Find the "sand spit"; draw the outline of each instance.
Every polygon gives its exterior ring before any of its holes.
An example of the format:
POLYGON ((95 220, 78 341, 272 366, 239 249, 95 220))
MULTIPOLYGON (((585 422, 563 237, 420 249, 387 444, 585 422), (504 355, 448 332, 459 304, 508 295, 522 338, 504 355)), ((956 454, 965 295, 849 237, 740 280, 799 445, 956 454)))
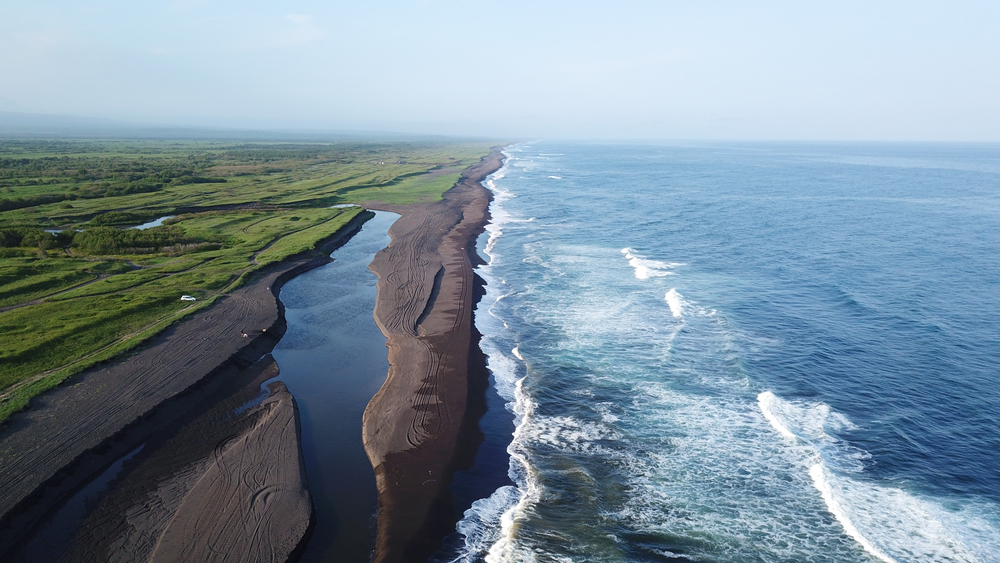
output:
MULTIPOLYGON (((223 298, 209 308, 161 333, 138 353, 80 374, 56 389, 32 401, 31 408, 12 417, 0 433, 0 499, 0 559, 22 547, 39 522, 75 490, 99 474, 110 463, 185 420, 207 396, 220 391, 272 349, 285 332, 283 309, 276 296, 282 282, 302 272, 328 262, 329 251, 346 241, 372 214, 363 214, 322 245, 322 250, 292 259, 261 272, 253 282, 223 298)), ((295 413, 294 407, 272 401, 272 421, 248 440, 289 440, 289 413, 295 413)), ((304 534, 311 516, 294 507, 283 507, 283 518, 298 518, 297 527, 304 534)), ((298 487, 307 495, 304 481, 288 468, 281 470, 281 477, 300 481, 298 487)), ((199 518, 196 506, 187 506, 185 518, 199 518)), ((274 449, 289 459, 286 445, 275 442, 274 449)), ((300 508, 302 498, 287 494, 282 496, 300 508)), ((184 537, 183 526, 170 533, 170 538, 184 537)), ((245 445, 244 455, 260 455, 249 445, 245 445)), ((230 537, 228 545, 237 546, 238 540, 230 537)), ((250 489, 233 490, 232 496, 250 489)), ((297 430, 294 445, 298 453, 297 430)), ((282 396, 279 388, 273 396, 282 396)))
POLYGON ((311 501, 305 484, 304 465, 297 447, 299 434, 295 404, 281 382, 271 383, 263 393, 261 384, 278 375, 278 366, 268 354, 252 366, 229 379, 218 389, 208 395, 177 423, 154 434, 143 445, 140 451, 124 462, 121 472, 98 502, 90 507, 70 538, 46 526, 14 557, 14 562, 59 561, 63 563, 157 561, 286 561, 299 546, 309 525, 311 501))
POLYGON ((486 225, 491 194, 479 182, 502 165, 502 155, 499 148, 463 173, 462 179, 439 202, 406 206, 365 205, 370 208, 395 212, 402 216, 390 227, 391 244, 377 254, 369 268, 379 277, 375 319, 388 341, 390 367, 386 381, 365 410, 363 436, 365 447, 375 471, 379 495, 379 513, 374 562, 425 561, 439 545, 453 518, 448 487, 462 452, 460 446, 471 422, 467 414, 470 380, 470 350, 474 345, 473 309, 475 304, 475 241, 486 225))
POLYGON ((271 395, 257 408, 263 411, 249 432, 218 445, 213 461, 182 502, 169 525, 160 537, 151 559, 151 563, 165 563, 199 561, 285 563, 308 530, 312 513, 312 502, 308 491, 303 459, 299 447, 299 422, 295 401, 281 382, 270 383, 271 395))

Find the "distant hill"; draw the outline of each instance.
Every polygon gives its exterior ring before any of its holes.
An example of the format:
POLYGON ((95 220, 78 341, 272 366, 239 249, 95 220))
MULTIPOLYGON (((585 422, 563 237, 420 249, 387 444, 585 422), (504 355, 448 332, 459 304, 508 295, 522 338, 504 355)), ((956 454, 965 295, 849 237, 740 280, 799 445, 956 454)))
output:
POLYGON ((252 140, 265 141, 306 141, 319 142, 351 139, 392 140, 441 140, 454 138, 437 135, 423 135, 378 131, 282 130, 269 130, 181 127, 139 123, 102 118, 0 111, 0 138, 86 138, 175 139, 252 140))

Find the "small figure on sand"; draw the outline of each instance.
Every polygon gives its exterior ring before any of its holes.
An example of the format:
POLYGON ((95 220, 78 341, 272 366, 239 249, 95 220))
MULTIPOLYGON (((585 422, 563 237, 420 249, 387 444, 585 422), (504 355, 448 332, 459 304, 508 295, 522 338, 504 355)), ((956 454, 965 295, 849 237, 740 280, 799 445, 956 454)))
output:
POLYGON ((241 336, 245 338, 249 336, 245 330, 241 330, 241 336))

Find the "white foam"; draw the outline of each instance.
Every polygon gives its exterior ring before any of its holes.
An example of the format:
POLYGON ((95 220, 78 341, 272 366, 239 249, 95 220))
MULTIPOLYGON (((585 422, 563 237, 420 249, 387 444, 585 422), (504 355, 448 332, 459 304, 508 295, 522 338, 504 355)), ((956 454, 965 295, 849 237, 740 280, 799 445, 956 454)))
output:
POLYGON ((894 559, 873 544, 858 531, 835 496, 827 478, 827 471, 819 462, 810 468, 809 473, 827 506, 829 511, 842 525, 846 534, 856 541, 867 551, 876 557, 887 563, 898 563, 894 559))
POLYGON ((662 277, 674 274, 671 269, 685 265, 684 263, 672 263, 649 259, 646 257, 637 253, 633 248, 622 248, 621 252, 629 262, 635 272, 635 277, 641 280, 648 279, 652 277, 662 277))
POLYGON ((486 229, 489 234, 485 250, 491 261, 479 271, 487 280, 487 295, 493 295, 493 304, 488 310, 488 318, 477 315, 476 322, 483 334, 479 345, 487 357, 487 365, 494 378, 498 393, 508 402, 506 406, 515 416, 515 430, 508 452, 510 456, 509 474, 516 487, 505 486, 498 489, 490 497, 476 501, 457 525, 457 530, 464 535, 465 551, 455 561, 480 561, 484 553, 486 561, 493 563, 510 560, 527 561, 535 560, 533 554, 520 553, 520 547, 515 543, 516 522, 524 517, 525 512, 540 496, 540 487, 523 450, 525 421, 531 417, 534 407, 523 387, 524 359, 516 344, 507 355, 500 342, 510 338, 508 323, 497 314, 496 309, 504 299, 514 294, 506 280, 497 280, 490 275, 501 257, 495 246, 502 236, 504 226, 510 223, 524 221, 512 217, 504 208, 503 203, 517 196, 496 183, 503 177, 510 165, 523 166, 505 149, 506 162, 504 166, 488 178, 485 186, 494 193, 494 199, 490 206, 491 220, 486 229))
POLYGON ((871 555, 887 563, 910 561, 972 563, 982 561, 980 555, 1000 552, 1000 530, 979 514, 990 511, 968 503, 957 512, 945 508, 940 501, 866 478, 859 460, 868 454, 829 434, 844 429, 855 428, 851 422, 825 404, 784 400, 769 391, 758 394, 758 405, 765 418, 793 447, 804 449, 808 458, 808 475, 830 514, 839 522, 846 534, 871 555))
POLYGON ((551 175, 547 178, 561 180, 562 178, 563 177, 552 175, 551 175))
POLYGON ((490 372, 494 374, 498 392, 507 402, 516 400, 514 389, 516 381, 520 379, 524 364, 501 352, 499 345, 492 337, 484 334, 481 340, 481 348, 487 356, 487 365, 490 372))
POLYGON ((456 530, 464 536, 465 550, 450 563, 472 563, 480 561, 480 554, 489 552, 490 548, 500 541, 503 532, 501 521, 505 513, 520 500, 520 494, 516 487, 510 486, 504 486, 496 490, 493 494, 486 498, 474 501, 471 507, 465 511, 463 519, 457 523, 456 530))
MULTIPOLYGON (((723 392, 702 395, 671 389, 670 383, 660 384, 657 377, 636 387, 636 402, 626 410, 627 428, 641 433, 613 450, 626 454, 612 464, 630 473, 627 500, 621 508, 605 514, 623 529, 690 539, 688 555, 695 560, 726 561, 857 561, 861 549, 839 540, 842 532, 838 524, 824 516, 822 500, 810 494, 813 490, 806 473, 797 473, 799 453, 776 438, 771 427, 759 414, 755 405, 742 396, 723 392), (713 538, 704 551, 698 546, 701 538, 713 538), (823 556, 816 556, 817 541, 823 542, 823 556)), ((731 381, 733 391, 742 383, 731 381)))
POLYGON ((766 419, 776 431, 788 440, 795 440, 796 436, 784 423, 782 418, 777 415, 778 405, 777 398, 770 390, 759 394, 757 398, 760 409, 766 419))
POLYGON ((537 503, 541 496, 542 489, 524 451, 524 436, 527 423, 532 417, 535 406, 533 402, 523 389, 523 378, 516 382, 514 389, 515 399, 511 405, 515 414, 515 429, 512 441, 507 450, 511 457, 509 475, 517 485, 518 498, 501 516, 497 540, 490 548, 485 558, 487 563, 497 563, 516 560, 521 561, 526 560, 515 542, 516 522, 524 519, 529 507, 537 503))
POLYGON ((501 168, 488 176, 484 186, 494 194, 494 199, 490 206, 491 219, 485 228, 489 235, 484 252, 490 259, 490 265, 495 261, 495 246, 497 241, 503 234, 503 226, 512 220, 511 216, 504 210, 502 204, 517 195, 497 185, 497 181, 505 177, 513 157, 506 149, 503 153, 505 157, 505 161, 501 168))
POLYGON ((888 563, 907 561, 969 563, 995 561, 1000 549, 1000 531, 983 517, 984 507, 969 503, 956 510, 947 509, 937 500, 919 496, 899 488, 845 476, 818 462, 810 468, 809 473, 828 508, 849 535, 871 554, 888 563))
POLYGON ((555 417, 535 417, 523 434, 535 445, 546 445, 559 450, 579 452, 593 449, 595 442, 606 440, 617 440, 617 434, 604 425, 591 422, 582 421, 568 416, 559 416, 555 417))
POLYGON ((683 308, 682 297, 676 290, 672 288, 665 294, 665 299, 670 309, 671 313, 674 318, 682 318, 683 314, 683 308))

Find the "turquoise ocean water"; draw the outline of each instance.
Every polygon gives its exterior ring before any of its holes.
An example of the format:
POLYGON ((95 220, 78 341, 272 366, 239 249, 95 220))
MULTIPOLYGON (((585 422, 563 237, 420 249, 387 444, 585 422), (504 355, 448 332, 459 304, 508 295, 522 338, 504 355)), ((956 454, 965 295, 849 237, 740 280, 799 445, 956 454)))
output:
POLYGON ((478 248, 489 263, 478 270, 489 285, 475 316, 493 378, 490 414, 481 423, 487 437, 475 470, 457 477, 456 492, 468 508, 440 561, 1000 562, 1000 147, 969 145, 807 144, 597 145, 539 142, 509 146, 507 164, 486 183, 495 195, 491 223, 478 248), (492 469, 502 474, 488 487, 467 486, 492 469))

